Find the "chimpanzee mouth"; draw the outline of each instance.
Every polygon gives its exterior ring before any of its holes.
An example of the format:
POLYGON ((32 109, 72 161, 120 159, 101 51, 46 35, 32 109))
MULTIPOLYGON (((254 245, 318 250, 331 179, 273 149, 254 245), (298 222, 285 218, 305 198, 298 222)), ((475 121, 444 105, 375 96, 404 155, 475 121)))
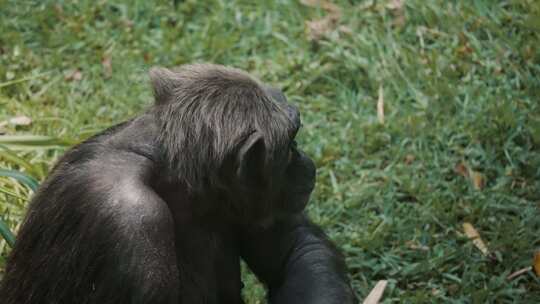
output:
POLYGON ((299 191, 295 191, 289 194, 289 199, 286 201, 284 206, 283 206, 286 211, 295 213, 300 212, 305 208, 309 201, 313 188, 306 188, 305 190, 299 191))
POLYGON ((315 188, 315 183, 313 183, 313 184, 309 186, 299 187, 295 187, 290 190, 291 194, 294 196, 310 195, 314 190, 315 188))

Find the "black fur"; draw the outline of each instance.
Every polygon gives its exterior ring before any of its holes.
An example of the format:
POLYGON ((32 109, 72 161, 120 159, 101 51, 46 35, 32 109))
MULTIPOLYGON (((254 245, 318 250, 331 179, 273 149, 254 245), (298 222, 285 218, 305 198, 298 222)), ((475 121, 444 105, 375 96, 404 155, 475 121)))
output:
POLYGON ((61 158, 33 199, 6 268, 6 272, 0 287, 0 301, 5 304, 76 303, 242 303, 239 261, 242 257, 268 288, 270 303, 353 303, 353 295, 348 283, 343 259, 319 228, 311 223, 302 212, 314 187, 315 169, 312 161, 297 149, 294 139, 301 122, 298 110, 287 104, 282 92, 265 86, 242 71, 215 65, 188 65, 175 70, 157 68, 149 71, 157 103, 140 116, 109 129, 73 148, 61 158))

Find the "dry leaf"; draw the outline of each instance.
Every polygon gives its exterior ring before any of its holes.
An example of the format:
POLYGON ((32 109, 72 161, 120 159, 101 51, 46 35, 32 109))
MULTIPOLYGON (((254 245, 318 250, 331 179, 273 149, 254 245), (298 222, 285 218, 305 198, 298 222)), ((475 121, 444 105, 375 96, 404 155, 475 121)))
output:
POLYGON ((464 162, 461 162, 455 166, 454 170, 460 175, 466 178, 470 177, 469 176, 469 170, 467 166, 464 162))
POLYGON ((472 52, 473 54, 473 49, 470 47, 468 43, 466 43, 466 44, 457 48, 457 52, 459 55, 466 56, 471 54, 472 52))
POLYGON ((470 174, 473 185, 476 190, 481 190, 484 188, 485 184, 485 179, 483 175, 479 172, 471 170, 470 174))
POLYGON ((534 260, 533 267, 537 276, 540 276, 540 250, 537 250, 535 254, 534 260))
POLYGON ((384 94, 382 85, 380 85, 379 88, 378 92, 377 111, 377 115, 379 123, 384 124, 385 120, 384 107, 384 94))
POLYGON ((341 10, 340 7, 335 4, 328 1, 320 0, 301 0, 300 2, 304 5, 311 7, 317 8, 319 7, 332 14, 341 14, 341 10))
POLYGON ((0 123, 0 134, 2 134, 6 133, 6 131, 5 127, 9 124, 16 126, 27 126, 31 124, 32 123, 32 119, 26 116, 16 116, 0 123))
POLYGON ((128 29, 132 29, 135 23, 134 22, 134 21, 127 19, 123 18, 125 19, 121 19, 123 20, 121 21, 123 26, 128 29))
POLYGON ((339 26, 338 30, 343 33, 346 34, 350 35, 353 34, 353 30, 350 27, 346 26, 339 26))
POLYGON ((436 289, 437 288, 432 288, 431 293, 434 296, 438 296, 442 294, 443 293, 442 290, 436 289))
POLYGON ((454 171, 458 174, 466 178, 470 178, 471 182, 476 190, 482 190, 485 186, 485 178, 483 174, 477 171, 475 171, 469 168, 466 163, 462 161, 455 166, 454 171))
POLYGON ((313 41, 317 41, 322 39, 327 34, 331 32, 336 28, 337 20, 333 19, 332 16, 328 16, 322 19, 311 21, 306 21, 306 25, 309 39, 313 41))
POLYGON ((399 10, 403 9, 404 3, 405 5, 405 0, 391 0, 386 6, 388 9, 393 10, 399 10))
POLYGON ((531 270, 533 268, 530 266, 525 268, 524 268, 517 271, 507 276, 507 280, 511 280, 531 270))
POLYGON ((110 78, 112 75, 112 60, 111 56, 107 54, 108 55, 103 56, 101 63, 104 69, 104 74, 106 78, 110 78))
POLYGON ((407 247, 414 250, 429 251, 429 247, 425 246, 413 241, 408 241, 405 243, 407 247))
POLYGON ((56 14, 56 16, 59 20, 64 21, 65 19, 63 7, 59 4, 57 4, 54 6, 54 10, 56 14))
MULTIPOLYGON (((341 17, 341 8, 334 4, 328 1, 318 0, 302 0, 301 3, 307 6, 312 7, 320 7, 326 11, 328 15, 320 19, 308 21, 305 22, 308 34, 309 39, 313 41, 318 41, 325 37, 328 33, 332 32, 338 28, 338 22, 341 17)), ((340 31, 346 33, 348 29, 340 28, 340 31)))
POLYGON ((31 124, 32 123, 32 119, 26 116, 18 116, 10 119, 9 118, 9 123, 16 126, 27 126, 31 124))
POLYGON ((406 21, 404 3, 405 5, 405 0, 392 0, 385 6, 390 10, 391 10, 394 17, 392 24, 395 26, 401 27, 405 25, 406 21))
POLYGON ((143 59, 145 63, 150 63, 150 62, 152 59, 152 57, 150 53, 146 52, 143 55, 143 59))
POLYGON ((65 73, 65 80, 70 81, 80 81, 82 78, 82 74, 80 70, 78 69, 74 69, 76 70, 69 71, 65 73))
POLYGON ((395 18, 392 23, 392 25, 393 25, 400 28, 404 26, 406 22, 405 14, 403 13, 399 13, 397 14, 396 14, 395 18))
POLYGON ((385 280, 381 280, 377 282, 377 283, 363 302, 363 304, 375 304, 379 303, 380 299, 381 299, 385 289, 387 285, 387 281, 385 280))
POLYGON ((488 256, 489 255, 489 251, 487 247, 481 238, 479 233, 478 232, 473 226, 471 223, 465 222, 464 224, 463 222, 463 227, 464 231, 468 238, 472 240, 473 244, 486 256, 488 256))
POLYGON ((415 156, 412 154, 407 154, 405 157, 405 161, 404 159, 405 164, 409 165, 413 163, 415 160, 415 156))

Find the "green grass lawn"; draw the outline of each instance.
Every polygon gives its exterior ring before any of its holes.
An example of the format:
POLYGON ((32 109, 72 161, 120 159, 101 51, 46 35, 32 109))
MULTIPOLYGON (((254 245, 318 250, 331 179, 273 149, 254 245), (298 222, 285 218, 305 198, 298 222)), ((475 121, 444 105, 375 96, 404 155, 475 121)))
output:
MULTIPOLYGON (((300 107, 304 123, 299 142, 318 165, 318 184, 308 211, 315 222, 320 223, 345 254, 355 291, 362 300, 379 279, 389 282, 383 298, 385 303, 540 303, 540 280, 531 270, 509 281, 508 274, 531 265, 535 250, 540 248, 540 0, 480 1, 409 0, 401 8, 398 1, 335 1, 337 7, 312 7, 290 0, 262 1, 178 1, 176 8, 171 1, 94 1, 37 1, 0 0, 0 122, 24 114, 32 119, 31 125, 6 124, 0 131, 10 135, 45 135, 64 140, 59 144, 49 142, 23 146, 7 145, 13 152, 0 149, 0 166, 25 172, 41 181, 67 146, 138 113, 152 102, 147 73, 150 66, 172 66, 194 62, 213 62, 242 68, 266 81, 284 89, 291 102, 300 107), (490 250, 487 257, 464 235, 462 223, 472 223, 490 250), (376 105, 384 101, 384 124, 376 105)), ((10 178, 0 178, 0 215, 16 232, 31 192, 10 178)), ((261 289, 249 275, 245 296, 248 303, 264 303, 261 289)), ((4 267, 9 248, 4 241, 0 242, 0 269, 4 267)))

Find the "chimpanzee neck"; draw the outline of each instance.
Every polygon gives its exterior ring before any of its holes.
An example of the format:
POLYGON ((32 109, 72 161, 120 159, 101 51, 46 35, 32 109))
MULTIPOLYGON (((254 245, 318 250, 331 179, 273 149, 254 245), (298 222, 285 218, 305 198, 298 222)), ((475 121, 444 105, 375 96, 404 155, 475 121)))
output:
POLYGON ((158 163, 160 158, 159 153, 159 148, 157 144, 158 128, 152 116, 147 114, 143 114, 119 125, 111 128, 111 132, 103 143, 109 147, 134 153, 146 157, 154 163, 158 163))
MULTIPOLYGON (((118 127, 120 129, 108 139, 106 144, 144 157, 150 160, 152 165, 144 169, 147 172, 146 177, 146 181, 166 202, 174 202, 174 206, 169 206, 179 218, 186 216, 196 220, 210 216, 214 216, 214 213, 223 214, 222 209, 226 204, 223 197, 218 193, 214 193, 209 184, 206 188, 206 191, 201 192, 191 187, 188 181, 184 179, 182 173, 175 164, 169 164, 168 159, 162 152, 163 150, 158 140, 160 130, 154 115, 148 114, 144 114, 133 119, 118 127)), ((133 164, 136 166, 141 164, 133 164)))

